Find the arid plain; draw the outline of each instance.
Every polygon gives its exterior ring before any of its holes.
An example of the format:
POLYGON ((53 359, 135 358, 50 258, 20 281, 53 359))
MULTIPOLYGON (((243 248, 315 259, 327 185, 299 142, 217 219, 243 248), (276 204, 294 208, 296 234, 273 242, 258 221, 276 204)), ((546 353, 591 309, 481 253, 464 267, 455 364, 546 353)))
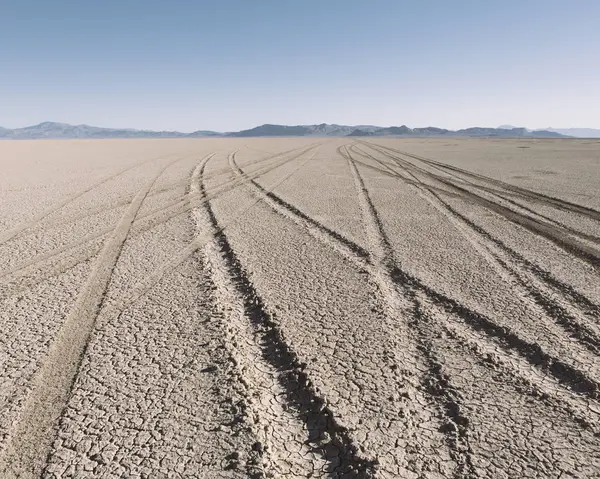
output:
POLYGON ((246 477, 509 478, 600 477, 600 140, 510 140, 286 138, 275 139, 0 141, 0 477, 5 478, 242 478, 246 477))

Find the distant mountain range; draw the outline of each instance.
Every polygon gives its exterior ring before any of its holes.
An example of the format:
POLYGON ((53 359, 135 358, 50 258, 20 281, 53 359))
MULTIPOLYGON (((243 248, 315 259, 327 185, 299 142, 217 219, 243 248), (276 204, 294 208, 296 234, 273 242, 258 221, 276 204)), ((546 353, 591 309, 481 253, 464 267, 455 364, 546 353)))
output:
POLYGON ((225 136, 236 137, 276 136, 331 136, 336 137, 349 136, 357 129, 370 133, 383 129, 381 127, 365 125, 357 126, 350 126, 324 123, 317 125, 303 125, 291 126, 271 124, 265 124, 251 129, 235 132, 225 133, 225 136))
POLYGON ((404 137, 487 137, 510 138, 563 138, 571 136, 578 136, 581 131, 596 132, 596 135, 587 134, 586 136, 600 136, 600 130, 586 130, 574 129, 558 130, 554 129, 542 130, 531 130, 504 125, 498 128, 486 128, 476 127, 458 130, 451 130, 433 127, 417 128, 410 128, 404 125, 385 127, 366 125, 353 126, 330 124, 285 126, 287 125, 265 124, 251 129, 234 132, 220 132, 201 130, 190 133, 184 133, 173 131, 160 131, 125 129, 103 128, 85 125, 74 125, 52 122, 45 122, 37 125, 14 129, 0 128, 0 139, 61 139, 160 138, 195 138, 218 137, 271 137, 294 136, 335 137, 399 136, 404 137))
POLYGON ((539 130, 532 132, 523 128, 506 129, 502 128, 481 128, 477 127, 459 130, 451 130, 433 127, 417 128, 410 128, 404 125, 400 126, 382 127, 365 125, 361 126, 331 125, 327 124, 290 126, 266 124, 252 129, 237 132, 227 133, 223 136, 238 137, 279 136, 333 136, 337 137, 346 136, 358 137, 373 136, 431 137, 494 137, 517 138, 562 138, 567 136, 559 133, 539 130))
POLYGON ((122 129, 104 128, 85 125, 72 125, 64 123, 48 122, 44 122, 37 125, 22 128, 12 129, 0 128, 0 139, 78 139, 123 138, 170 138, 220 136, 220 133, 205 131, 199 131, 187 134, 171 131, 158 131, 127 129, 122 129))
MULTIPOLYGON (((578 138, 600 138, 600 129, 582 128, 553 128, 549 127, 549 128, 535 130, 525 129, 529 132, 534 132, 545 131, 549 132, 558 133, 566 136, 578 138)), ((503 125, 498 127, 500 129, 513 129, 518 127, 510 125, 503 125)))

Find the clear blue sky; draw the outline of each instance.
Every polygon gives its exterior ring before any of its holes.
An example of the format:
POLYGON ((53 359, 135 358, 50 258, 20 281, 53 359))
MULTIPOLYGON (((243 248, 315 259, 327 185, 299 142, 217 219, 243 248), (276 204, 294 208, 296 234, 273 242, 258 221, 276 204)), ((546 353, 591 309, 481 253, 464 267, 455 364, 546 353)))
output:
POLYGON ((108 126, 190 131, 199 129, 236 130, 268 122, 288 124, 327 123, 459 127, 510 124, 532 127, 600 127, 600 0, 360 0, 160 0, 72 0, 0 0, 0 126, 15 128, 48 120, 108 126))

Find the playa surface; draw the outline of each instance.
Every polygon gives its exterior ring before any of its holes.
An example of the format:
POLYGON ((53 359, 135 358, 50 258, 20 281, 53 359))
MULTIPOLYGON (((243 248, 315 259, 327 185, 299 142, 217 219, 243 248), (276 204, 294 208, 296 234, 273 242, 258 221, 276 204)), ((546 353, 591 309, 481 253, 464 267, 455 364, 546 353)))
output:
POLYGON ((0 476, 4 478, 338 477, 417 478, 597 477, 600 470, 600 140, 512 140, 257 138, 216 140, 118 140, 0 141, 0 476))

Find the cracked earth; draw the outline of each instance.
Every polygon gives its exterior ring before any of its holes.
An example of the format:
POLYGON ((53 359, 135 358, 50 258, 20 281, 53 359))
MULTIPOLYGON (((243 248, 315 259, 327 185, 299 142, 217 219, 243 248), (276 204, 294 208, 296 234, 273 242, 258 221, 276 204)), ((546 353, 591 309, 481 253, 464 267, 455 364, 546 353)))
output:
POLYGON ((600 478, 600 142, 591 140, 275 139, 30 141, 0 142, 0 477, 5 478, 520 478, 600 478))

